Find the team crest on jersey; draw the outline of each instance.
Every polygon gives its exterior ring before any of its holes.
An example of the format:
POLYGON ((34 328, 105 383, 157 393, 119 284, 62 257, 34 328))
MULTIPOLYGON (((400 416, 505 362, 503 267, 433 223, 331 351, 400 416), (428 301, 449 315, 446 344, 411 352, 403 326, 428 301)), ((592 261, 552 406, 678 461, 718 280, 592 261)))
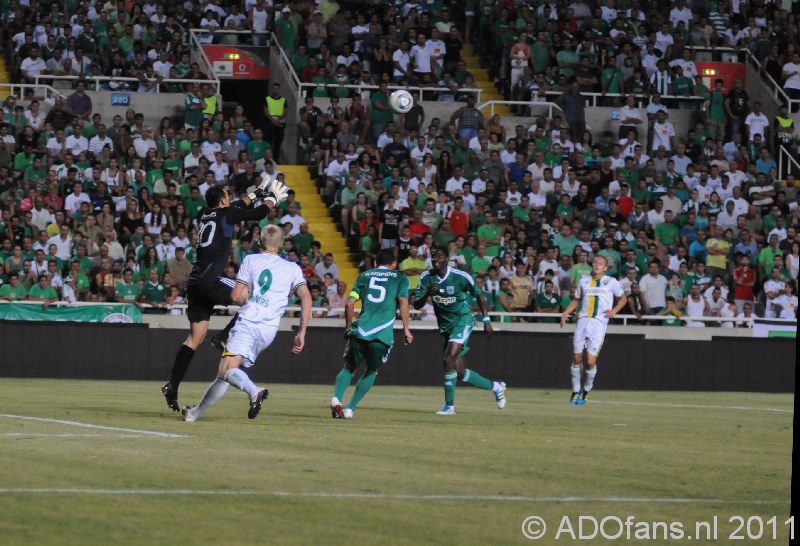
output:
POLYGON ((447 286, 446 289, 446 293, 449 295, 453 295, 454 293, 454 287, 452 286, 447 286))
POLYGON ((607 285, 609 282, 609 280, 608 279, 604 279, 603 281, 603 285, 607 285))

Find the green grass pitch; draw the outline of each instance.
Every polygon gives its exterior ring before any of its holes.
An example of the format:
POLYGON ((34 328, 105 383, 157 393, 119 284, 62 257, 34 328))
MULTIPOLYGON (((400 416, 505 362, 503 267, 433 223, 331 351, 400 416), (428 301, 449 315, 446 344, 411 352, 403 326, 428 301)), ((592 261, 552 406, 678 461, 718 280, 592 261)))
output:
MULTIPOLYGON (((568 389, 555 391, 508 388, 508 408, 498 411, 491 393, 458 386, 455 417, 438 417, 441 388, 375 386, 350 421, 331 420, 328 405, 332 386, 268 385, 272 393, 256 421, 248 421, 246 395, 233 389, 197 423, 184 423, 166 408, 157 383, 0 379, 0 544, 226 544, 685 544, 687 540, 571 540, 568 535, 553 536, 568 515, 577 532, 578 515, 632 517, 638 522, 682 522, 692 534, 695 520, 718 518, 717 540, 694 540, 694 544, 786 544, 790 496, 793 396, 731 393, 614 392, 597 389, 585 407, 568 406, 568 389), (763 518, 765 535, 760 539, 731 540, 738 516, 763 518), (546 537, 535 542, 524 539, 521 527, 525 517, 540 515, 548 525, 546 537), (777 516, 774 542, 768 518, 777 516)), ((181 403, 197 403, 207 385, 189 382, 181 388, 181 403)))

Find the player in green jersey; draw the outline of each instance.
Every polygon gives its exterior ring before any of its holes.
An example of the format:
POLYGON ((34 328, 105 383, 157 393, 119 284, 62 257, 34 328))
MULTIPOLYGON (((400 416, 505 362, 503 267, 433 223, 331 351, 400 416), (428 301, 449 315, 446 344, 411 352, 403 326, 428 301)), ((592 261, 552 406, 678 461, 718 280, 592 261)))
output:
POLYGON ((468 343, 475 322, 471 308, 472 297, 476 300, 481 313, 485 333, 491 337, 493 331, 482 290, 477 287, 470 275, 448 266, 448 251, 445 247, 435 246, 431 250, 432 270, 421 275, 414 306, 419 311, 431 297, 443 341, 444 349, 443 355, 445 404, 437 414, 442 415, 455 415, 454 400, 457 378, 480 389, 490 390, 494 393, 498 408, 503 409, 506 403, 505 393, 506 383, 488 380, 473 370, 465 368, 464 357, 469 350, 468 343))
POLYGON ((344 366, 337 376, 335 384, 335 393, 331 401, 331 410, 333 418, 351 419, 357 406, 375 382, 378 368, 387 362, 394 340, 393 328, 398 307, 403 326, 405 344, 411 344, 413 337, 409 328, 409 281, 404 274, 396 270, 397 262, 394 253, 391 249, 380 250, 377 258, 378 266, 359 275, 348 297, 345 308, 345 336, 347 343, 344 355, 344 366), (356 369, 363 363, 367 367, 356 385, 355 391, 349 403, 343 407, 342 400, 356 369), (358 300, 362 302, 362 310, 358 320, 353 320, 355 304, 358 300))

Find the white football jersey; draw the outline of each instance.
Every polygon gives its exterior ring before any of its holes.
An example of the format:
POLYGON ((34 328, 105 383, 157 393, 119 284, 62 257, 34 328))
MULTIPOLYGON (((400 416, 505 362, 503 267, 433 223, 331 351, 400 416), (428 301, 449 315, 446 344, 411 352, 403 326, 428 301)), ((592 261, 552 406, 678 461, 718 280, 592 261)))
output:
POLYGON ((595 278, 590 275, 586 275, 580 278, 576 292, 575 297, 581 299, 581 308, 579 313, 579 317, 594 318, 603 322, 607 323, 608 319, 605 313, 614 307, 614 297, 624 297, 624 292, 618 280, 612 277, 605 275, 599 278, 595 278))
POLYGON ((244 284, 248 286, 250 293, 249 299, 239 312, 240 318, 255 323, 266 325, 278 326, 287 306, 290 292, 294 288, 306 283, 301 270, 298 265, 288 261, 273 253, 249 254, 243 261, 237 276, 236 282, 244 284))

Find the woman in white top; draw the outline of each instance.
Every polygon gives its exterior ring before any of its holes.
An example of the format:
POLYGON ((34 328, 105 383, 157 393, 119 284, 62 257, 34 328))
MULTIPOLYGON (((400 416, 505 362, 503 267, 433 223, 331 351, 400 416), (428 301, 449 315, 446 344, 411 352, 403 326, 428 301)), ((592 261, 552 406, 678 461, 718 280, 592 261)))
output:
POLYGON ((428 183, 432 183, 437 184, 437 175, 438 171, 437 167, 434 163, 432 154, 426 154, 423 158, 423 164, 425 175, 425 179, 428 183))
POLYGON ((510 253, 505 253, 502 259, 502 265, 498 268, 498 272, 501 279, 511 279, 515 275, 516 269, 514 262, 514 256, 510 253))
POLYGON ((46 114, 40 111, 40 106, 39 101, 34 99, 30 102, 30 107, 24 114, 29 126, 33 127, 37 132, 43 130, 46 114))
POLYGON ((163 212, 159 203, 155 202, 152 205, 152 210, 145 215, 144 219, 146 231, 154 237, 159 237, 163 228, 167 226, 168 220, 167 215, 163 212))
POLYGON ((111 205, 105 202, 102 207, 101 212, 97 214, 97 225, 105 232, 110 229, 114 229, 116 218, 115 214, 112 210, 111 205))
POLYGON ((143 176, 147 176, 145 172, 141 167, 141 159, 137 157, 133 158, 131 168, 125 172, 125 184, 129 185, 133 184, 136 178, 137 172, 140 172, 143 176))
MULTIPOLYGON (((726 303, 720 310, 719 315, 722 318, 733 318, 737 316, 738 309, 734 301, 734 296, 733 292, 730 292, 726 303)), ((734 328, 734 321, 724 321, 719 325, 723 328, 734 328)))
POLYGON ((791 248, 791 253, 786 255, 785 262, 786 267, 792 280, 797 284, 798 276, 798 269, 800 265, 800 243, 793 242, 791 248))
POLYGON ((107 184, 109 191, 113 192, 114 188, 121 185, 124 181, 124 176, 118 165, 117 158, 110 158, 109 160, 108 167, 103 171, 101 179, 107 184))

